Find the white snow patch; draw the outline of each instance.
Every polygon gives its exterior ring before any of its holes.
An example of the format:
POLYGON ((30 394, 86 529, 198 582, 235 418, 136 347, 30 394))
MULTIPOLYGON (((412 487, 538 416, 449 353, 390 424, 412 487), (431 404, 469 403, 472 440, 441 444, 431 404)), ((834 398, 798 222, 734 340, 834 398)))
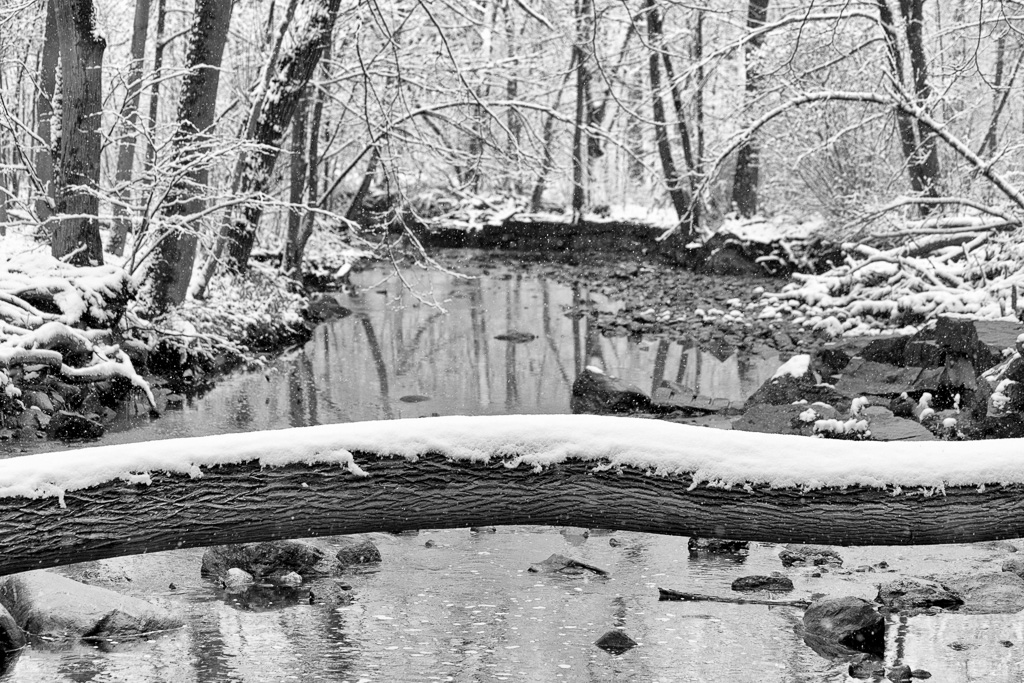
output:
POLYGON ((776 370, 775 374, 771 377, 774 379, 787 375, 791 375, 794 377, 801 377, 808 372, 810 361, 810 354, 800 354, 792 357, 776 370))
MULTIPOLYGON (((527 416, 461 416, 353 423, 193 438, 114 445, 0 460, 0 497, 45 498, 117 480, 136 482, 147 473, 158 486, 161 472, 195 476, 199 468, 253 462, 265 468, 297 464, 336 464, 359 476, 373 476, 354 460, 353 453, 405 458, 412 462, 432 452, 454 460, 477 462, 503 461, 510 468, 525 466, 537 470, 569 460, 589 461, 598 470, 635 467, 660 476, 690 474, 696 484, 713 482, 718 486, 753 484, 810 489, 822 487, 914 487, 977 486, 985 483, 1024 484, 1024 464, 1017 439, 970 442, 858 442, 719 430, 643 419, 580 415, 531 415, 527 416)), ((860 421, 839 422, 844 430, 860 431, 865 425, 860 421)))

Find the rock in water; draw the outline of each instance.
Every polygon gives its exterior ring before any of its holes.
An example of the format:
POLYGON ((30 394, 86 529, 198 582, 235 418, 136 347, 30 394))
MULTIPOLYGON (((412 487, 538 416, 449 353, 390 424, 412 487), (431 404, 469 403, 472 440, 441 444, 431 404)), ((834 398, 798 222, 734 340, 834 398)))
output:
POLYGON ((505 341, 511 343, 524 343, 532 341, 537 338, 535 334, 514 330, 503 334, 495 336, 495 340, 505 341))
POLYGON ((775 571, 771 576, 756 575, 743 577, 738 578, 732 582, 731 587, 733 591, 757 591, 786 592, 794 590, 794 585, 791 579, 775 571))
POLYGON ((935 581, 911 577, 903 577, 879 586, 876 602, 880 603, 892 610, 910 615, 917 614, 932 607, 939 607, 945 609, 954 608, 964 603, 959 597, 945 586, 935 581))
POLYGON ((693 536, 688 539, 687 546, 689 551, 694 552, 700 551, 704 552, 713 553, 734 554, 745 553, 749 551, 749 542, 735 540, 716 538, 704 538, 693 536))
POLYGON ((819 638, 829 643, 837 644, 849 649, 872 654, 883 654, 885 645, 885 620, 868 601, 853 597, 841 597, 839 598, 824 598, 813 603, 804 614, 803 625, 806 633, 819 638))
POLYGON ((241 587, 252 585, 254 582, 254 577, 250 573, 236 567, 228 569, 224 576, 223 581, 224 587, 228 589, 235 589, 241 587))
POLYGON ((641 389, 620 379, 608 376, 595 367, 587 367, 575 380, 572 387, 570 404, 572 413, 598 414, 613 413, 625 413, 649 410, 651 406, 651 400, 641 389))
POLYGON ((5 577, 0 583, 0 602, 10 613, 20 628, 36 637, 52 640, 76 639, 86 635, 108 638, 130 638, 138 634, 177 628, 184 624, 180 616, 149 602, 99 587, 87 585, 50 572, 42 571, 32 571, 5 577))
POLYGON ((51 418, 47 427, 48 435, 52 438, 63 440, 96 439, 104 435, 105 429, 103 425, 79 414, 66 411, 58 411, 51 418))
POLYGON ((1024 579, 1011 572, 989 572, 977 574, 962 573, 939 576, 935 578, 963 600, 963 604, 957 611, 968 614, 1003 614, 1016 613, 1024 609, 1024 579))
POLYGON ((624 653, 629 650, 638 645, 638 643, 620 629, 614 629, 601 636, 595 643, 595 645, 613 654, 618 655, 624 653))
POLYGON ((784 567, 810 565, 825 565, 839 567, 843 565, 843 560, 835 550, 825 546, 793 544, 789 544, 778 554, 784 567))
POLYGON ((356 537, 342 537, 337 540, 342 543, 342 548, 337 552, 336 557, 340 568, 358 564, 382 562, 382 556, 377 546, 367 539, 356 537))
POLYGON ((234 567, 245 571, 256 577, 267 577, 294 572, 304 575, 316 573, 315 567, 324 557, 323 551, 309 543, 299 541, 290 540, 261 543, 243 544, 209 547, 203 555, 201 573, 207 576, 221 576, 234 567))
POLYGON ((577 561, 560 554, 553 554, 542 562, 531 565, 527 570, 532 573, 559 573, 572 575, 581 574, 586 570, 591 571, 602 576, 607 576, 608 572, 595 566, 577 561))

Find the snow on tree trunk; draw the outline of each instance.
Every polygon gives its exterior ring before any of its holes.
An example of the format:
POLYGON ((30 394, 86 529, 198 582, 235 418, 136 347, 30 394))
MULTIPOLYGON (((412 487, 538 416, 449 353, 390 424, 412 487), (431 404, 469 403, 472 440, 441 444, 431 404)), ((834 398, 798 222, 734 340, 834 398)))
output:
MULTIPOLYGON (((760 170, 760 150, 755 136, 749 136, 740 145, 737 156, 732 195, 733 202, 741 215, 747 217, 754 215, 759 210, 758 197, 760 170)), ((747 43, 744 53, 746 75, 745 80, 745 90, 749 98, 755 93, 761 80, 760 70, 757 63, 757 54, 764 41, 764 33, 753 36, 747 43)), ((753 31, 763 26, 767 17, 769 0, 749 0, 747 28, 753 31)))
POLYGON ((139 118, 139 104, 142 88, 144 58, 149 24, 150 0, 136 0, 133 33, 130 51, 131 60, 127 83, 127 90, 125 103, 122 113, 120 147, 119 145, 115 180, 118 199, 113 208, 115 217, 110 245, 111 252, 118 255, 122 254, 127 233, 130 229, 131 211, 127 204, 131 197, 129 186, 132 180, 135 156, 136 130, 139 118))
MULTIPOLYGON (((304 22, 294 27, 295 37, 292 46, 280 55, 274 70, 276 75, 270 82, 257 125, 250 141, 259 146, 259 151, 248 155, 238 194, 243 195, 260 195, 268 191, 275 164, 281 150, 281 141, 304 90, 318 63, 325 46, 330 39, 340 0, 306 0, 307 10, 302 16, 304 22)), ((255 241, 256 230, 263 212, 263 203, 253 202, 246 206, 241 215, 225 227, 225 256, 227 268, 237 271, 245 268, 255 241)))
POLYGON ((201 159, 206 151, 206 142, 213 131, 221 62, 230 24, 232 3, 219 0, 197 0, 187 59, 188 71, 184 79, 178 110, 178 125, 172 140, 172 167, 182 172, 173 174, 177 179, 168 192, 158 227, 153 235, 154 245, 144 273, 140 297, 150 313, 159 313, 184 300, 195 259, 197 237, 194 227, 184 224, 187 217, 202 210, 205 202, 201 193, 208 183, 208 167, 201 159))
POLYGON ((98 218, 98 188, 102 142, 101 124, 102 110, 102 63, 106 42, 96 29, 93 0, 53 0, 62 67, 62 102, 60 146, 56 174, 56 223, 51 239, 51 251, 54 257, 65 258, 76 265, 102 264, 103 254, 98 218))

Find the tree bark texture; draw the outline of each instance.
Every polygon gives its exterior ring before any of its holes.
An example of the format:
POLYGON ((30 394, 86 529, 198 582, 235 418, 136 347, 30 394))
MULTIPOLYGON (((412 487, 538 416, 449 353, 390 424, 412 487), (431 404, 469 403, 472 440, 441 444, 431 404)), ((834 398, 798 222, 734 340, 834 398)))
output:
POLYGON ((94 0, 53 0, 62 67, 62 98, 61 137, 55 181, 55 188, 57 221, 51 239, 51 252, 55 258, 66 258, 75 265, 103 264, 103 252, 97 215, 99 202, 98 195, 102 141, 101 125, 103 92, 102 83, 102 63, 106 42, 96 31, 94 0))
POLYGON ((361 478, 336 465, 295 465, 261 468, 257 461, 205 469, 202 478, 154 473, 151 486, 115 482, 64 494, 65 509, 54 499, 0 498, 0 534, 6 548, 0 559, 0 575, 117 556, 222 544, 379 531, 523 524, 597 527, 682 536, 711 536, 750 541, 847 545, 903 545, 971 542, 1024 537, 1024 485, 990 486, 981 494, 976 487, 946 489, 945 494, 901 493, 872 488, 821 489, 813 490, 698 486, 691 491, 689 476, 655 476, 633 469, 594 471, 594 462, 568 461, 537 472, 526 466, 510 469, 501 462, 474 463, 427 455, 415 461, 356 453, 355 458, 371 475, 361 478))
MULTIPOLYGON (((896 120, 902 151, 907 164, 909 178, 913 191, 925 197, 939 197, 938 183, 941 172, 935 136, 927 134, 915 118, 897 109, 896 120)), ((904 30, 911 67, 911 86, 914 107, 923 107, 931 93, 927 77, 927 61, 923 43, 923 24, 922 9, 924 0, 898 0, 904 24, 904 30)), ((889 58, 890 69, 896 82, 906 88, 905 62, 898 37, 896 20, 887 0, 876 0, 889 58)), ((927 215, 931 209, 929 204, 921 204, 918 209, 922 215, 927 215)))
MULTIPOLYGON (((759 209, 758 199, 760 162, 760 151, 756 138, 752 135, 744 140, 738 150, 734 179, 732 199, 739 213, 746 217, 754 215, 759 209)), ((764 33, 751 38, 746 44, 744 53, 745 65, 745 90, 749 99, 757 91, 761 77, 756 61, 758 52, 764 41, 764 33)), ((763 26, 767 18, 769 0, 749 0, 747 28, 753 31, 763 26)))
POLYGON ((55 205, 53 159, 54 150, 51 136, 53 108, 53 103, 60 50, 56 24, 55 0, 44 0, 46 9, 43 43, 38 68, 38 86, 35 103, 35 111, 37 122, 36 131, 40 141, 35 157, 35 170, 42 192, 35 202, 36 217, 42 223, 51 217, 55 205))
POLYGON ((655 138, 666 184, 673 206, 686 235, 692 230, 692 219, 690 215, 690 200, 679 176, 673 157, 661 92, 662 87, 660 69, 663 30, 661 18, 654 0, 646 0, 645 7, 647 14, 648 38, 650 43, 649 70, 655 138))
POLYGON ((149 26, 150 0, 136 0, 132 40, 130 48, 130 64, 126 87, 127 91, 124 106, 121 113, 120 134, 115 180, 118 201, 114 202, 113 211, 115 216, 109 250, 117 255, 122 255, 127 234, 130 230, 131 212, 128 203, 131 199, 130 184, 132 180, 135 159, 136 139, 136 131, 139 119, 139 105, 142 87, 144 59, 149 26))
POLYGON ((202 158, 214 125, 221 64, 230 24, 232 3, 219 0, 197 0, 187 59, 188 71, 184 79, 177 114, 177 128, 172 139, 172 167, 175 178, 163 204, 162 217, 165 226, 153 237, 155 244, 144 276, 143 297, 152 313, 159 313, 184 300, 194 264, 197 238, 193 227, 182 224, 188 215, 201 211, 204 205, 203 191, 207 185, 209 171, 202 158))
MULTIPOLYGON (((308 97, 304 95, 298 103, 292 124, 292 137, 290 167, 289 199, 290 205, 283 254, 283 271, 296 279, 301 279, 301 252, 297 252, 296 248, 299 240, 305 212, 303 205, 308 167, 307 153, 308 97)), ((314 131, 311 135, 315 136, 318 132, 314 131)))
POLYGON ((590 0, 577 0, 575 9, 577 28, 576 40, 574 50, 576 73, 576 101, 574 121, 572 156, 573 189, 572 196, 572 211, 574 224, 581 220, 586 200, 585 173, 587 166, 584 154, 583 129, 586 118, 588 97, 590 87, 589 56, 593 30, 592 7, 590 0))
POLYGON ((159 108, 161 75, 165 43, 163 38, 166 24, 166 0, 158 0, 157 9, 155 42, 153 68, 153 81, 150 90, 147 126, 148 134, 146 146, 145 168, 147 172, 151 169, 155 161, 155 131, 159 108))
MULTIPOLYGON (((259 146, 259 151, 248 155, 239 190, 241 195, 262 194, 268 190, 276 161, 280 153, 282 136, 289 126, 293 114, 331 36, 340 0, 310 0, 304 17, 305 22, 294 27, 295 41, 289 50, 280 54, 275 71, 276 75, 270 83, 257 126, 249 140, 259 146)), ((227 225, 225 235, 225 259, 228 268, 237 271, 246 268, 255 240, 256 232, 263 210, 262 202, 253 202, 245 206, 241 216, 227 225)))

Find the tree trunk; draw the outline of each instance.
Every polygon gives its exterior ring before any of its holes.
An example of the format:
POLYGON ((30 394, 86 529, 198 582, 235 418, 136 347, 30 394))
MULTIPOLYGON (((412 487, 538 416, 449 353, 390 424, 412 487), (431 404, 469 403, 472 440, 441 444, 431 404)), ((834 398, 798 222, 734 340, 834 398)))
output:
POLYGON ((374 145, 360 184, 352 198, 345 214, 346 219, 361 226, 368 220, 364 210, 364 203, 369 194, 373 181, 376 176, 380 160, 380 153, 379 146, 374 145))
MULTIPOLYGON (((283 247, 282 264, 285 274, 296 279, 301 279, 301 255, 296 249, 304 217, 307 210, 303 205, 308 168, 306 135, 308 122, 307 105, 308 96, 303 96, 297 105, 292 124, 292 137, 290 167, 289 200, 290 204, 286 234, 283 247)), ((312 135, 317 135, 315 130, 312 135)))
POLYGON ((663 102, 661 96, 660 55, 663 33, 661 19, 654 0, 645 0, 647 14, 648 36, 650 44, 649 69, 655 138, 668 191, 684 234, 689 234, 692 230, 692 216, 690 216, 690 200, 679 177, 673 158, 663 102))
POLYGON ((586 202, 586 189, 585 185, 586 157, 584 156, 583 129, 587 111, 590 75, 589 68, 589 49, 593 27, 591 19, 592 9, 591 0, 576 0, 575 6, 576 20, 576 37, 574 48, 576 75, 576 101, 573 132, 572 155, 573 188, 572 199, 572 220, 575 225, 580 222, 586 202))
MULTIPOLYGON (((306 23, 295 27, 296 42, 279 57, 275 71, 276 75, 271 81, 256 128, 249 141, 259 145, 259 151, 248 155, 238 194, 245 195, 258 195, 267 193, 280 148, 283 131, 287 129, 299 100, 317 65, 325 46, 330 39, 340 0, 308 0, 310 6, 303 16, 306 23)), ((245 206, 240 218, 228 224, 222 236, 225 241, 225 264, 231 270, 240 271, 246 267, 255 240, 256 232, 263 210, 262 202, 253 202, 245 206)))
POLYGON ((51 118, 53 114, 53 104, 60 51, 55 8, 55 0, 44 0, 46 14, 43 43, 39 62, 37 91, 35 102, 35 110, 39 143, 35 157, 35 171, 44 193, 35 200, 36 217, 41 223, 46 221, 53 215, 55 205, 53 159, 54 151, 54 142, 51 138, 51 118))
POLYGON ((681 139, 684 158, 687 168, 687 184, 692 207, 691 224, 693 228, 699 227, 701 216, 701 207, 697 191, 696 177, 697 169, 692 149, 690 133, 682 98, 676 81, 671 59, 668 52, 663 52, 663 62, 677 121, 678 133, 681 139))
POLYGON ((179 179, 170 189, 162 209, 162 220, 165 224, 152 237, 155 243, 143 280, 142 298, 150 312, 158 314, 183 301, 186 294, 195 258, 197 237, 194 227, 181 224, 186 217, 202 210, 206 201, 201 192, 208 182, 209 167, 202 160, 214 127, 221 62, 230 24, 232 3, 219 0, 197 0, 187 59, 188 70, 183 83, 178 109, 178 125, 172 140, 172 170, 179 179))
MULTIPOLYGON (((743 141, 738 150, 733 187, 732 199, 740 215, 747 217, 754 215, 759 210, 758 195, 759 186, 760 154, 758 142, 754 136, 749 136, 743 141)), ((745 91, 749 99, 757 92, 761 79, 761 74, 756 64, 757 54, 764 41, 764 34, 752 37, 746 44, 744 53, 745 65, 745 91)), ((769 0, 748 0, 748 12, 747 29, 753 31, 763 26, 767 17, 769 0)))
POLYGON ((131 200, 130 184, 132 180, 135 157, 136 132, 139 118, 138 110, 142 87, 143 69, 150 13, 150 0, 136 0, 132 40, 130 50, 131 61, 128 75, 125 105, 121 113, 121 139, 119 145, 115 181, 117 200, 113 204, 114 222, 109 248, 111 252, 117 255, 122 255, 127 234, 130 228, 132 210, 128 204, 131 200))
POLYGON ((703 160, 705 151, 704 110, 704 84, 705 79, 703 61, 703 11, 700 7, 695 12, 695 23, 693 41, 693 60, 697 65, 694 75, 695 83, 694 101, 696 137, 696 149, 695 170, 699 175, 703 175, 703 160))
POLYGON ((149 106, 147 124, 148 133, 147 140, 145 167, 148 173, 155 161, 155 132, 158 116, 160 83, 164 49, 165 45, 163 37, 166 23, 166 0, 158 0, 157 13, 157 23, 155 41, 153 69, 153 81, 150 91, 149 106))
POLYGON ((553 149, 555 116, 559 109, 564 91, 569 79, 574 72, 576 57, 576 52, 573 48, 568 69, 564 75, 551 107, 552 111, 545 119, 542 135, 543 150, 541 168, 531 194, 530 211, 536 213, 541 209, 547 178, 554 163, 554 153, 553 149))
POLYGON ((55 258, 66 258, 75 265, 103 264, 103 253, 98 218, 98 192, 102 143, 101 123, 103 94, 102 87, 102 63, 106 42, 97 32, 95 24, 95 11, 92 0, 54 0, 62 70, 62 95, 61 137, 55 186, 57 222, 51 238, 51 252, 55 258))
MULTIPOLYGON (((99 559, 191 547, 353 533, 518 524, 596 527, 681 536, 707 536, 763 542, 850 545, 906 545, 974 542, 1024 537, 1024 484, 948 488, 940 495, 857 487, 805 490, 798 488, 692 486, 689 474, 656 476, 630 467, 595 469, 594 462, 569 461, 536 471, 526 466, 508 468, 497 445, 490 462, 451 461, 427 454, 417 461, 355 452, 355 459, 371 476, 359 477, 337 464, 265 466, 258 459, 203 469, 201 478, 153 471, 148 486, 116 480, 63 494, 64 508, 53 498, 0 497, 0 534, 5 540, 5 551, 0 558, 0 575, 99 559)), ((85 449, 74 453, 76 463, 96 457, 85 449)), ((38 455, 4 460, 10 466, 38 455)))

